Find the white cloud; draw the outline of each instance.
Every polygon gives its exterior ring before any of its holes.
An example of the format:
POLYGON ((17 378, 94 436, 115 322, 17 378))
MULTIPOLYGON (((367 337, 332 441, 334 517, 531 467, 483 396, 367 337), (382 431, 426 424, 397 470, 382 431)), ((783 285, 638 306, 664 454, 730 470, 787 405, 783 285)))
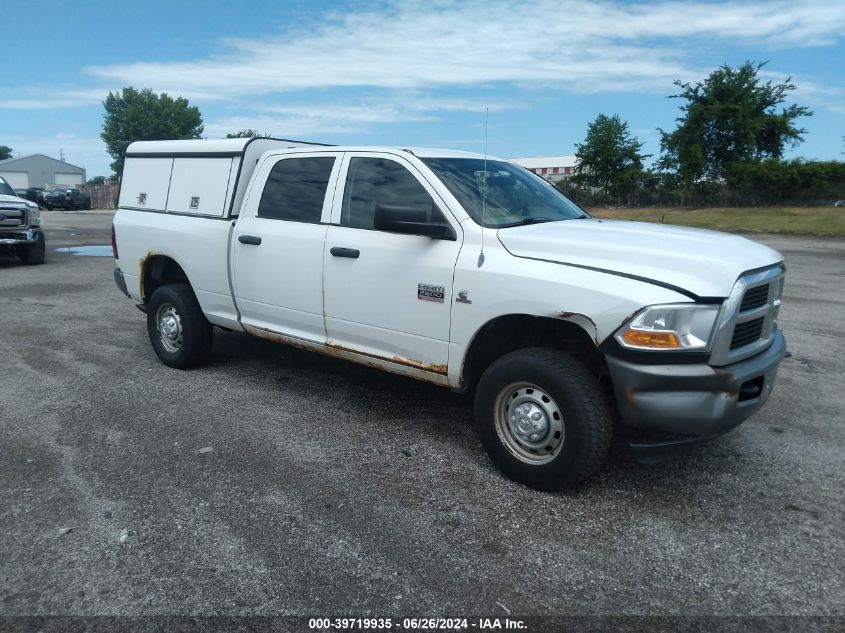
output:
MULTIPOLYGON (((483 110, 483 99, 437 98, 458 86, 488 93, 504 85, 533 90, 567 90, 585 93, 610 92, 666 92, 674 79, 695 80, 711 70, 700 63, 697 53, 739 46, 755 46, 767 51, 775 48, 831 45, 845 34, 845 3, 841 0, 787 0, 662 2, 636 4, 582 0, 536 0, 530 4, 491 0, 431 0, 425 3, 408 1, 376 5, 347 13, 334 12, 315 19, 309 27, 298 26, 263 38, 225 38, 216 54, 187 61, 110 64, 84 68, 85 76, 100 86, 44 90, 31 88, 0 99, 0 109, 45 109, 99 104, 113 86, 131 85, 188 97, 194 102, 234 104, 243 115, 210 120, 205 129, 210 136, 242 126, 300 134, 358 131, 377 124, 430 120, 443 111, 483 110), (363 89, 385 95, 364 103, 319 103, 332 88, 345 94, 363 89), (256 105, 256 101, 269 102, 283 94, 286 106, 256 105), (298 102, 319 100, 302 105, 288 105, 294 96, 298 102)), ((801 94, 822 97, 822 88, 805 81, 801 94)), ((523 106, 518 103, 502 103, 503 109, 523 106)))
POLYGON ((329 16, 311 31, 286 33, 258 39, 231 38, 225 41, 226 51, 213 56, 184 62, 118 64, 86 68, 88 75, 102 80, 144 86, 192 97, 224 99, 317 88, 362 87, 401 89, 516 82, 557 85, 588 92, 621 89, 663 89, 674 78, 690 78, 701 74, 688 66, 682 51, 692 44, 745 44, 765 42, 769 46, 813 46, 830 44, 845 32, 845 2, 668 2, 632 5, 566 0, 537 0, 528 6, 499 2, 474 2, 395 3, 382 10, 329 16))
POLYGON ((46 109, 63 108, 96 105, 102 102, 110 90, 106 88, 76 89, 53 86, 49 91, 42 87, 31 87, 14 90, 4 90, 4 96, 0 98, 0 108, 33 110, 38 109, 46 109))
POLYGON ((211 120, 205 126, 205 134, 210 137, 222 137, 228 132, 248 128, 276 136, 289 137, 304 137, 317 134, 358 133, 380 124, 424 122, 434 120, 437 112, 475 112, 481 114, 487 108, 492 112, 528 107, 526 103, 515 100, 489 99, 462 99, 450 98, 436 99, 411 93, 389 98, 379 97, 364 100, 356 104, 328 103, 312 103, 296 105, 254 105, 250 108, 259 114, 246 116, 242 115, 225 117, 211 120))

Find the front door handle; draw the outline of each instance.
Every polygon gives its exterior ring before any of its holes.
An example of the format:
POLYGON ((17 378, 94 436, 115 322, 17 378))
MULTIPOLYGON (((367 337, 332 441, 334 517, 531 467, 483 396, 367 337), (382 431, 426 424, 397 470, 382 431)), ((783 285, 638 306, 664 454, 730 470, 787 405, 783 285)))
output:
POLYGON ((240 243, 254 245, 260 245, 262 241, 262 238, 258 236, 246 235, 241 235, 237 238, 240 243))
POLYGON ((330 252, 334 257, 358 258, 360 254, 360 250, 356 249, 340 247, 331 247, 330 252))

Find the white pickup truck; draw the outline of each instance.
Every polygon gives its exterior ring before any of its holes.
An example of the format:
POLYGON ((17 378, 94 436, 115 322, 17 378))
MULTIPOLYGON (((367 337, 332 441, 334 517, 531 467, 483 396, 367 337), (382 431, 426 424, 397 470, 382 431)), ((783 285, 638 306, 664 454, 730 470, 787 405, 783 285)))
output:
POLYGON ((213 326, 243 332, 365 364, 474 395, 475 418, 481 441, 495 465, 514 480, 546 491, 572 486, 594 473, 603 463, 615 422, 689 438, 711 438, 733 428, 761 407, 770 394, 786 344, 776 322, 785 273, 780 253, 738 236, 661 225, 596 219, 526 169, 503 160, 451 150, 327 146, 267 139, 134 142, 127 152, 113 234, 116 285, 146 311, 150 341, 163 364, 182 369, 202 363, 211 349, 213 326))

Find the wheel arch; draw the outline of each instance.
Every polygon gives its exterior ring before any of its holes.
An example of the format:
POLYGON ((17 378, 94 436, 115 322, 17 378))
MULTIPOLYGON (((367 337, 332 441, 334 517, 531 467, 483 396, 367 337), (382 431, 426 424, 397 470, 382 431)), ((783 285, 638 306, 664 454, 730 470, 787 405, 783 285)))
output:
POLYGON ((488 321, 477 330, 471 339, 462 360, 459 381, 459 391, 471 391, 486 368, 499 357, 519 349, 538 346, 549 347, 569 352, 583 362, 594 375, 601 378, 606 372, 603 356, 599 350, 595 326, 589 318, 583 315, 564 312, 557 316, 539 316, 527 314, 510 314, 498 316, 488 321))
POLYGON ((191 283, 183 268, 175 259, 168 255, 156 253, 149 253, 140 261, 140 274, 139 287, 141 296, 144 303, 148 303, 154 291, 160 286, 175 283, 191 283))

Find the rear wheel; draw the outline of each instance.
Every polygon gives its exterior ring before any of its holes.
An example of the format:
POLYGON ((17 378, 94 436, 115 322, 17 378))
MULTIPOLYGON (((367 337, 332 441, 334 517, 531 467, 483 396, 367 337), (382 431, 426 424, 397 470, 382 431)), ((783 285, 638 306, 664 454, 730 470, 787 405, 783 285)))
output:
POLYGON ((173 284, 159 287, 155 290, 149 302, 147 312, 147 328, 151 343, 160 360, 167 366, 183 369, 199 365, 208 357, 212 346, 213 334, 212 326, 206 319, 189 284, 173 284))
POLYGON ((546 348, 528 348, 510 353, 495 361, 482 375, 475 394, 475 419, 481 441, 495 465, 508 477, 527 486, 543 490, 557 490, 575 486, 598 470, 603 463, 612 437, 612 418, 606 399, 595 378, 579 361, 564 352, 546 348))

